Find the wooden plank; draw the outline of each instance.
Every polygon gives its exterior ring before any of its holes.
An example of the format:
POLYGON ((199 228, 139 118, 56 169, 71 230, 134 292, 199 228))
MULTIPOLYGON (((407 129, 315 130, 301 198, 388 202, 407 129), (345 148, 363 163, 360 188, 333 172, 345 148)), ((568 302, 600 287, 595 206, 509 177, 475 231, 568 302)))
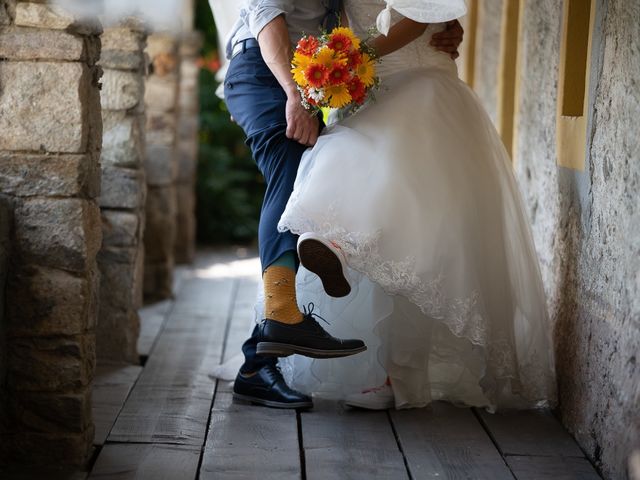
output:
POLYGON ((211 416, 211 422, 203 457, 203 461, 199 478, 220 480, 237 479, 285 480, 290 479, 300 480, 301 472, 296 413, 290 410, 269 409, 244 403, 233 403, 230 393, 221 392, 216 395, 216 400, 211 416))
POLYGON ((107 444, 102 450, 90 475, 89 479, 128 480, 173 480, 177 479, 184 480, 195 479, 200 455, 200 448, 179 445, 143 444, 107 444))
POLYGON ((141 356, 149 356, 153 346, 167 318, 169 311, 173 304, 173 300, 166 300, 161 302, 156 303, 146 306, 139 310, 140 322, 141 329, 137 344, 138 354, 141 356))
POLYGON ((514 479, 500 454, 470 409, 459 408, 442 402, 434 402, 428 408, 413 410, 391 411, 391 417, 413 478, 420 479, 464 479, 485 480, 514 479))
POLYGON ((403 458, 398 446, 386 412, 370 412, 358 410, 350 410, 346 411, 335 402, 316 400, 314 411, 301 413, 302 436, 306 467, 306 478, 310 480, 317 479, 380 479, 399 480, 408 477, 403 458))
POLYGON ((89 473, 84 471, 59 469, 53 468, 43 468, 24 466, 19 467, 0 468, 0 479, 5 480, 83 480, 87 479, 89 473))
POLYGON ((206 375, 212 366, 219 363, 223 345, 223 337, 230 309, 234 287, 233 282, 226 279, 206 279, 194 277, 185 280, 185 284, 146 365, 115 424, 108 438, 109 442, 149 442, 191 445, 202 445, 206 434, 206 426, 214 391, 215 383, 206 375))
POLYGON ((92 412, 95 429, 94 445, 100 445, 104 444, 110 431, 128 396, 142 370, 142 366, 130 365, 99 365, 96 370, 93 386, 92 397, 92 412))
POLYGON ((601 478, 592 466, 585 458, 567 457, 517 456, 507 456, 507 461, 513 472, 518 480, 600 480, 601 478))
POLYGON ((571 456, 576 457, 585 457, 577 444, 560 423, 550 412, 542 411, 520 411, 502 412, 491 414, 480 410, 480 417, 497 444, 503 455, 571 456))

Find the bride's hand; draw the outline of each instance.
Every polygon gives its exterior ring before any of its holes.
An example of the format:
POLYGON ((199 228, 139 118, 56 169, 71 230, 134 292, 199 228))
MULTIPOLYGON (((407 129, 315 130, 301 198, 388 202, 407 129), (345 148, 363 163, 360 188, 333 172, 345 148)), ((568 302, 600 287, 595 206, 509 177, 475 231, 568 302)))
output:
POLYGON ((288 95, 286 106, 286 120, 287 124, 286 135, 287 137, 307 146, 312 146, 316 143, 319 131, 319 120, 315 114, 307 110, 302 106, 299 95, 296 90, 295 94, 288 95))
POLYGON ((458 20, 447 22, 446 29, 433 35, 430 43, 433 47, 440 51, 447 53, 455 60, 459 55, 458 48, 463 39, 464 31, 458 20))

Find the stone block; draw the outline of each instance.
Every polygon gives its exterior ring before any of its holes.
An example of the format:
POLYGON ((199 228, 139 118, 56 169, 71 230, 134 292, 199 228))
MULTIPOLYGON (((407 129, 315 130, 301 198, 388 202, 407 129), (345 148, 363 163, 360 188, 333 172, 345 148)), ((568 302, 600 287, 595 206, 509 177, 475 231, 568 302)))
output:
POLYGON ((15 0, 0 0, 0 26, 5 25, 10 25, 15 17, 15 0))
POLYGON ((139 30, 120 26, 105 28, 101 38, 103 51, 139 52, 140 52, 144 49, 146 36, 144 32, 139 30))
POLYGON ((163 300, 172 297, 173 280, 174 264, 173 257, 162 262, 145 263, 144 280, 144 294, 145 302, 149 303, 163 300))
POLYGON ((107 309, 114 310, 127 311, 132 309, 133 299, 133 287, 135 280, 135 264, 138 253, 138 248, 113 248, 103 249, 98 256, 98 263, 101 274, 101 310, 107 309))
POLYGON ((99 361, 124 362, 135 364, 139 363, 139 356, 137 350, 137 340, 140 329, 140 322, 139 317, 136 311, 132 309, 125 311, 118 311, 101 305, 101 310, 100 321, 97 332, 97 357, 99 361))
POLYGON ((134 289, 133 297, 134 301, 132 306, 137 312, 143 305, 144 274, 145 266, 145 253, 144 242, 142 242, 140 246, 134 267, 134 289))
POLYGON ((144 117, 140 116, 127 115, 125 111, 103 111, 103 144, 101 158, 101 162, 103 166, 137 167, 141 164, 144 154, 144 117))
MULTIPOLYGON (((12 461, 18 464, 27 464, 31 466, 38 466, 49 467, 53 465, 60 466, 74 466, 78 468, 85 468, 92 450, 92 443, 95 433, 93 423, 87 429, 80 433, 52 432, 41 432, 21 431, 11 436, 6 449, 10 449, 10 454, 12 461)), ((42 476, 37 478, 46 478, 42 476)))
POLYGON ((166 112, 175 110, 178 92, 178 76, 167 76, 163 78, 156 75, 152 75, 147 79, 145 87, 145 104, 148 110, 160 112, 166 112))
POLYGON ((175 114, 170 112, 161 112, 149 109, 147 114, 146 139, 148 144, 173 146, 176 141, 177 126, 176 122, 177 120, 175 114))
POLYGON ((102 238, 101 231, 100 213, 96 203, 87 200, 77 199, 32 198, 21 201, 15 209, 15 230, 16 246, 23 262, 36 263, 45 266, 83 273, 93 266, 96 254, 100 247, 102 238))
POLYGON ((76 275, 62 270, 36 266, 21 266, 10 278, 7 287, 7 295, 13 300, 7 304, 7 322, 11 335, 37 337, 64 335, 79 335, 93 327, 96 322, 98 301, 99 279, 95 270, 91 270, 84 275, 76 275))
POLYGON ((108 247, 133 247, 141 243, 141 236, 140 213, 102 209, 103 248, 108 247))
POLYGON ((90 128, 87 109, 91 106, 90 98, 94 72, 82 63, 16 62, 6 61, 0 63, 0 83, 2 90, 0 97, 0 150, 29 151, 41 151, 65 153, 85 153, 87 146, 87 139, 90 128))
POLYGON ((0 28, 0 57, 12 60, 37 60, 35 59, 77 61, 85 58, 85 48, 83 38, 63 31, 14 27, 0 28))
POLYGON ((182 183, 194 183, 197 167, 198 145, 197 141, 182 141, 178 143, 177 160, 177 182, 182 183))
POLYGON ((100 200, 100 207, 106 208, 137 209, 144 205, 145 201, 146 188, 143 171, 116 167, 104 167, 102 173, 102 186, 100 200))
POLYGON ((135 108, 144 99, 144 81, 141 73, 109 69, 105 69, 102 81, 101 100, 102 109, 107 110, 127 110, 135 108))
POLYGON ((145 66, 145 57, 142 51, 136 52, 132 52, 117 50, 103 50, 100 59, 100 64, 103 68, 108 69, 130 70, 131 71, 141 72, 145 66))
POLYGON ((100 186, 100 169, 94 156, 85 154, 49 155, 27 154, 14 154, 6 152, 0 152, 0 190, 7 194, 24 197, 33 196, 75 196, 93 198, 99 194, 100 186))
POLYGON ((176 237, 174 252, 176 263, 180 264, 191 263, 195 257, 196 229, 195 204, 195 199, 194 184, 177 184, 177 196, 176 237))
POLYGON ((70 337, 59 337, 39 338, 17 337, 11 339, 8 345, 8 371, 7 380, 9 388, 18 391, 47 392, 58 392, 76 390, 80 390, 88 386, 92 380, 95 367, 95 336, 87 334, 70 337))
POLYGON ((75 17, 69 12, 58 6, 31 2, 19 2, 16 6, 15 24, 19 26, 32 27, 43 29, 66 30, 85 35, 99 35, 103 32, 100 23, 96 20, 91 21, 86 19, 81 20, 75 17))
POLYGON ((148 192, 146 207, 146 220, 144 240, 145 246, 145 255, 148 262, 161 261, 173 256, 175 237, 176 222, 175 222, 177 207, 176 191, 174 186, 165 187, 150 188, 148 192))
POLYGON ((145 167, 147 184, 154 187, 171 185, 177 179, 177 171, 176 152, 174 147, 162 145, 147 145, 146 152, 145 167))
POLYGON ((90 389, 86 388, 77 393, 59 394, 32 392, 19 392, 9 398, 8 410, 11 417, 20 419, 23 428, 36 432, 74 432, 81 433, 91 427, 91 394, 90 389))

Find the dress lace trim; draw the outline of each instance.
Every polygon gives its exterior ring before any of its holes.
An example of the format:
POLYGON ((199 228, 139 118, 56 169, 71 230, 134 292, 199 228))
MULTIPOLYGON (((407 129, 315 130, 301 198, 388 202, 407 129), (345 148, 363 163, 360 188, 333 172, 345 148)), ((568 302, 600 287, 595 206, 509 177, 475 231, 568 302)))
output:
POLYGON ((506 390, 518 395, 530 402, 528 406, 546 407, 554 403, 555 389, 552 372, 542 371, 538 365, 519 363, 512 344, 512 339, 502 338, 501 332, 488 332, 488 323, 482 314, 479 292, 474 290, 465 298, 448 298, 444 291, 445 275, 441 272, 425 283, 415 272, 415 260, 410 256, 398 261, 384 259, 379 250, 381 231, 366 233, 349 231, 337 223, 336 205, 329 206, 322 221, 314 221, 302 211, 297 200, 302 189, 297 188, 289 200, 289 204, 277 227, 280 232, 290 231, 298 235, 308 232, 314 232, 337 244, 345 255, 348 265, 382 287, 390 295, 402 295, 418 306, 424 315, 443 322, 455 336, 466 339, 474 345, 484 349, 488 357, 485 375, 480 383, 491 402, 497 404, 501 391, 506 390))

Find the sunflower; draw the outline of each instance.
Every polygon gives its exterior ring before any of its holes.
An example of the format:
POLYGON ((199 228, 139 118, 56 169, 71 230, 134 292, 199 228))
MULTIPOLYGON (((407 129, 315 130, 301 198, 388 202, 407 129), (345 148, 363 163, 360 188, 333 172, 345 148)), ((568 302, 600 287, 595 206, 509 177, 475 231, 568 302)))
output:
POLYGON ((338 27, 334 28, 330 34, 331 39, 334 35, 338 36, 342 36, 346 37, 350 41, 351 45, 354 50, 360 50, 360 40, 354 33, 350 28, 344 27, 338 27))
POLYGON ((322 88, 326 83, 328 79, 329 73, 329 69, 322 64, 317 63, 313 62, 306 68, 304 74, 308 84, 315 88, 322 88))
POLYGON ((305 70, 308 68, 312 61, 313 60, 309 57, 296 52, 294 55, 292 62, 292 70, 294 81, 299 85, 303 87, 307 86, 308 82, 305 76, 305 70))
POLYGON ((329 102, 329 106, 332 108, 341 108, 347 105, 351 102, 351 96, 346 85, 333 85, 326 88, 325 93, 327 97, 330 97, 329 102))
POLYGON ((357 67, 356 72, 357 76, 363 84, 367 87, 371 87, 375 82, 375 66, 374 61, 368 54, 364 53, 362 55, 362 63, 357 67))
POLYGON ((315 57, 315 61, 323 65, 328 69, 332 69, 335 63, 346 64, 347 60, 345 58, 341 58, 337 55, 335 50, 332 49, 327 46, 323 46, 319 51, 315 57))

